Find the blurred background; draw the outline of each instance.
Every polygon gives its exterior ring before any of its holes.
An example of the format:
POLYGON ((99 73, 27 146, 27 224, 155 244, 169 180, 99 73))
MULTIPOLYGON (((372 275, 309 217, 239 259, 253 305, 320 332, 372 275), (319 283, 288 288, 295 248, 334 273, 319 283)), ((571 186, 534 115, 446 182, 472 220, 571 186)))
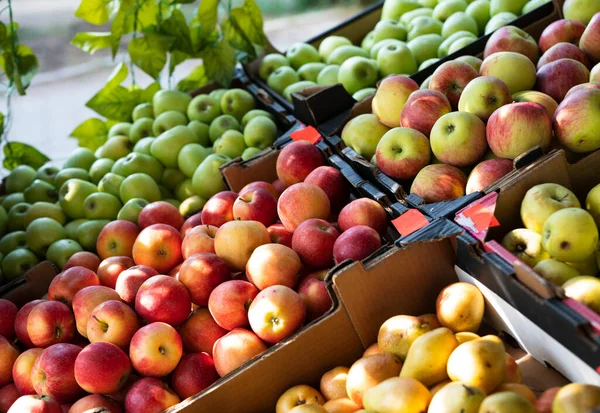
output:
MULTIPOLYGON (((102 50, 91 56, 69 44, 75 33, 83 31, 104 31, 106 28, 91 25, 73 16, 81 0, 13 0, 14 19, 20 24, 19 35, 22 42, 32 48, 39 60, 39 71, 24 98, 15 94, 12 99, 13 121, 9 139, 22 141, 35 146, 55 161, 59 162, 65 159, 77 145, 76 140, 68 138, 69 134, 80 122, 96 114, 85 107, 85 103, 100 89, 116 64, 122 60, 124 55, 118 56, 113 62, 108 49, 102 50)), ((346 19, 376 1, 374 0, 256 0, 263 12, 265 33, 275 47, 284 52, 292 43, 306 40, 346 19)), ((194 66, 193 61, 178 66, 174 79, 185 77, 194 66)), ((135 80, 142 85, 151 84, 151 78, 138 69, 135 80)), ((198 3, 183 6, 184 13, 191 15, 198 3)), ((6 12, 1 18, 7 19, 6 12)), ((4 112, 5 101, 1 107, 4 112)))

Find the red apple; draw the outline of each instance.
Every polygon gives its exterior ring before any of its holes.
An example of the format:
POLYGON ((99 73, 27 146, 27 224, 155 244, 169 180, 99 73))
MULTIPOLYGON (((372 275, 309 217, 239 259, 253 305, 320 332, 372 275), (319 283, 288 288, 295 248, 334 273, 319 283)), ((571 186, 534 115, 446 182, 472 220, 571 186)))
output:
POLYGON ((277 200, 268 190, 257 188, 240 193, 233 206, 233 215, 235 220, 251 220, 260 222, 264 225, 269 226, 277 221, 277 200))
POLYGON ((471 66, 464 62, 455 60, 444 63, 437 68, 433 74, 430 81, 429 89, 436 90, 443 93, 448 99, 454 111, 458 109, 458 103, 461 94, 466 85, 472 80, 478 76, 477 71, 471 66))
POLYGON ((113 300, 120 300, 119 294, 114 290, 110 288, 102 286, 91 286, 82 289, 73 297, 73 310, 76 322, 76 326, 77 330, 82 336, 87 338, 87 327, 88 321, 93 310, 100 304, 106 301, 113 300))
POLYGON ((18 311, 18 307, 13 303, 5 299, 0 299, 0 335, 12 341, 15 337, 15 322, 18 311))
POLYGON ((11 383, 4 386, 0 388, 0 412, 4 413, 8 411, 14 402, 21 397, 21 394, 15 385, 11 383))
POLYGON ((72 312, 64 303, 56 301, 45 301, 37 304, 31 311, 27 320, 27 332, 31 341, 35 346, 44 348, 59 343, 67 343, 73 340, 76 331, 75 326, 75 320, 72 312))
POLYGON ((211 253, 199 253, 191 256, 183 263, 179 272, 179 276, 178 280, 187 288, 190 294, 192 303, 201 306, 207 306, 210 294, 219 285, 231 279, 231 272, 225 261, 220 258, 215 254, 211 253))
MULTIPOLYGON (((547 95, 543 93, 537 91, 531 90, 526 91, 518 92, 512 95, 513 102, 529 102, 538 103, 543 106, 548 112, 551 117, 553 116, 558 104, 554 99, 547 95)), ((584 85, 579 85, 574 88, 580 87, 584 85)))
POLYGON ((36 395, 25 395, 18 398, 10 408, 7 413, 64 413, 59 403, 51 397, 36 395))
POLYGON ((181 236, 179 232, 171 226, 163 224, 154 224, 142 230, 135 242, 133 248, 133 256, 134 262, 138 265, 146 265, 151 267, 160 273, 166 273, 182 261, 181 248, 181 236))
POLYGON ((520 102, 502 106, 491 115, 486 126, 487 140, 490 148, 496 156, 502 158, 513 159, 525 152, 537 146, 545 150, 549 148, 552 136, 552 121, 546 109, 539 104, 530 102, 520 102))
POLYGON ((204 206, 201 215, 202 223, 206 225, 211 225, 219 227, 225 223, 233 220, 233 205, 238 196, 237 192, 227 191, 223 191, 211 197, 204 206))
POLYGON ((46 300, 34 300, 24 305, 19 311, 15 319, 15 329, 16 335, 19 340, 22 344, 28 348, 36 347, 31 341, 27 332, 27 324, 28 316, 35 306, 46 300))
POLYGON ((338 264, 348 259, 355 261, 363 260, 376 251, 381 247, 381 240, 379 234, 373 229, 367 226, 361 225, 353 227, 342 233, 336 242, 333 251, 335 263, 338 264))
POLYGON ((78 346, 66 343, 62 343, 53 345, 45 349, 36 359, 31 374, 33 386, 37 394, 43 394, 51 397, 60 403, 70 403, 76 400, 84 394, 84 392, 76 381, 74 372, 75 360, 82 349, 78 346))
POLYGON ((218 256, 224 260, 233 271, 243 271, 254 249, 261 245, 270 243, 270 237, 266 228, 262 223, 255 221, 232 221, 224 224, 219 228, 215 237, 215 251, 218 256))
POLYGON ((202 225, 202 221, 201 212, 199 212, 187 218, 181 227, 180 232, 183 239, 188 234, 190 230, 200 225, 202 225))
POLYGON ((102 303, 95 307, 90 316, 87 326, 87 337, 91 343, 98 342, 108 342, 114 344, 123 349, 127 348, 132 337, 139 328, 139 321, 136 313, 126 304, 120 301, 115 300, 111 300, 102 303))
POLYGON ((343 208, 338 217, 338 225, 341 231, 343 232, 354 226, 361 225, 366 225, 376 230, 380 235, 384 235, 386 233, 388 226, 388 217, 383 207, 376 201, 366 198, 360 198, 353 201, 343 208))
POLYGON ((84 267, 73 267, 58 274, 52 281, 48 289, 48 298, 51 300, 60 301, 70 306, 71 306, 74 295, 80 290, 89 286, 100 285, 100 281, 96 273, 84 267))
POLYGON ((211 356, 205 353, 195 353, 191 354, 187 354, 182 357, 181 361, 173 373, 171 381, 174 391, 178 394, 181 399, 185 399, 194 395, 204 390, 218 380, 219 376, 215 368, 213 360, 211 356))
POLYGON ((175 369, 181 358, 182 354, 182 342, 180 337, 176 330, 168 324, 160 322, 154 322, 139 329, 132 338, 130 346, 130 359, 133 366, 137 372, 144 376, 155 377, 162 377, 168 375, 175 369))
POLYGON ((281 180, 278 179, 274 181, 273 182, 272 184, 280 196, 287 187, 281 180))
POLYGON ((76 266, 81 266, 90 269, 96 273, 101 262, 100 258, 96 254, 86 251, 81 251, 72 255, 67 261, 64 267, 63 266, 63 271, 76 266))
POLYGON ((205 353, 212 354, 214 343, 228 332, 217 324, 207 308, 197 308, 179 328, 178 330, 182 340, 184 350, 188 353, 205 353))
POLYGON ((102 285, 114 289, 116 285, 116 282, 120 274, 127 269, 133 267, 135 264, 130 256, 115 256, 104 259, 99 265, 97 274, 102 285))
POLYGON ((181 267, 183 263, 179 264, 175 267, 169 271, 168 275, 178 280, 179 280, 179 272, 181 267))
POLYGON ((284 245, 291 248, 292 237, 293 233, 287 230, 282 224, 278 223, 279 224, 274 224, 267 228, 272 243, 276 243, 279 244, 284 245))
POLYGON ((600 148, 600 140, 598 136, 600 113, 600 90, 592 88, 586 88, 570 94, 558 107, 553 120, 554 132, 560 143, 572 151, 579 153, 591 152, 600 148))
POLYGON ((132 369, 130 361, 127 355, 117 346, 111 343, 103 342, 96 342, 87 346, 80 352, 75 361, 74 369, 75 379, 81 388, 90 393, 107 394, 117 392, 126 382, 132 369))
POLYGON ((222 377, 235 370, 242 365, 267 350, 267 346, 257 335, 250 331, 240 328, 236 328, 218 340, 215 344, 213 350, 213 358, 216 371, 222 377))
POLYGON ((14 383, 21 395, 36 394, 31 378, 31 374, 36 358, 42 353, 43 349, 39 348, 35 348, 24 351, 16 360, 12 368, 12 375, 14 383))
POLYGON ((141 265, 137 265, 121 272, 115 284, 115 289, 123 301, 132 306, 135 304, 135 298, 140 287, 145 281, 154 276, 158 275, 158 272, 149 266, 141 265))
POLYGON ((484 59, 490 55, 497 52, 514 52, 522 54, 526 56, 534 63, 538 61, 539 55, 539 51, 538 46, 532 36, 523 30, 514 26, 504 26, 495 31, 487 41, 484 52, 484 59))
POLYGON ((123 387, 117 392, 106 395, 110 400, 116 402, 120 406, 124 406, 126 396, 129 391, 134 384, 141 379, 134 371, 130 374, 129 378, 123 387))
POLYGON ((290 186, 304 181, 307 176, 316 168, 325 164, 323 156, 320 150, 312 144, 306 141, 298 141, 291 143, 283 148, 279 154, 277 159, 276 166, 277 175, 280 181, 286 186, 290 186))
POLYGON ((0 388, 12 382, 13 380, 13 366, 19 355, 19 351, 5 338, 2 336, 0 336, 0 388))
POLYGON ((177 404, 182 400, 163 382, 154 378, 143 378, 135 383, 128 392, 125 401, 125 411, 128 413, 160 413, 172 406, 177 404))
POLYGON ((373 113, 382 124, 390 128, 394 128, 400 126, 401 113, 407 100, 412 93, 420 89, 415 81, 404 75, 391 75, 384 78, 380 83, 371 104, 373 113))
MULTIPOLYGON (((292 239, 292 247, 306 266, 313 268, 323 268, 330 267, 333 262, 333 246, 339 235, 339 233, 332 224, 322 219, 313 218, 305 221, 300 224, 294 232, 292 239)), ((297 275, 293 279, 293 286, 286 283, 282 284, 293 288, 296 284, 298 280, 297 275)))
POLYGON ((93 394, 84 397, 80 399, 76 402, 70 407, 69 413, 99 413, 103 412, 110 413, 122 413, 121 407, 114 402, 103 396, 97 394, 93 394))
POLYGON ((300 258, 291 248, 278 244, 265 244, 255 249, 248 262, 246 268, 246 275, 249 281, 253 283, 260 291, 272 285, 284 285, 292 288, 296 286, 302 265, 300 258))
POLYGON ((513 163, 510 159, 496 158, 495 159, 491 159, 480 162, 471 172, 468 178, 466 186, 466 195, 483 190, 485 188, 513 170, 513 163))
POLYGON ((557 394, 560 391, 561 387, 553 387, 548 389, 541 394, 534 405, 535 408, 538 413, 552 413, 552 405, 557 394))
MULTIPOLYGON (((585 89, 600 89, 600 82, 590 82, 586 83, 583 83, 576 86, 575 86, 569 90, 565 96, 565 98, 563 101, 567 99, 570 95, 580 90, 585 89)), ((553 116, 553 113, 550 115, 553 116)))
POLYGON ((339 170, 333 167, 327 166, 320 166, 311 172, 304 181, 306 183, 315 185, 322 189, 326 194, 330 202, 331 210, 337 212, 347 203, 349 196, 349 186, 347 180, 339 170))
POLYGON ((257 181, 247 184, 239 191, 239 195, 249 191, 256 189, 262 189, 266 190, 273 195, 273 197, 277 200, 281 192, 280 192, 271 184, 267 182, 263 181, 257 181))
POLYGON ((434 124, 443 115, 452 111, 451 105, 447 97, 442 93, 436 90, 425 89, 413 92, 409 97, 402 110, 400 117, 400 126, 417 130, 428 137, 434 124))
POLYGON ((132 250, 134 243, 140 232, 140 228, 132 222, 125 220, 115 220, 104 226, 98 237, 96 248, 101 259, 105 259, 112 256, 132 256, 132 250))
POLYGON ((581 37, 579 45, 581 49, 594 63, 600 62, 600 12, 597 12, 591 19, 581 37))
POLYGON ((183 323, 190 313, 191 305, 191 301, 190 294, 185 286, 179 281, 171 277, 164 275, 156 275, 145 281, 140 287, 136 296, 135 303, 135 309, 138 314, 149 322, 163 322, 171 325, 175 327, 183 323))
POLYGON ((465 194, 466 176, 457 168, 451 165, 439 164, 433 164, 427 166, 421 170, 411 185, 410 192, 415 194, 422 198, 427 203, 432 203, 459 198, 465 194))
POLYGON ((560 104, 569 90, 576 85, 588 82, 589 78, 589 70, 580 62, 572 59, 564 58, 546 64, 538 70, 536 77, 536 89, 552 97, 560 104))
POLYGON ((218 228, 210 225, 202 225, 192 228, 187 234, 183 240, 182 245, 182 254, 184 259, 187 259, 193 255, 199 253, 215 253, 214 244, 214 240, 218 228))
POLYGON ((306 183, 297 183, 287 188, 281 195, 278 201, 278 213, 281 221, 285 228, 292 232, 303 222, 309 219, 314 218, 327 219, 330 214, 330 203, 326 194, 322 189, 315 185, 306 183))
POLYGON ((238 327, 243 327, 248 325, 248 309, 252 301, 258 295, 258 290, 254 285, 249 282, 238 280, 232 280, 221 284, 214 289, 209 298, 208 307, 211 314, 217 324, 228 331, 238 327))
POLYGON ((589 60, 585 54, 581 49, 574 45, 570 43, 562 42, 563 43, 558 43, 550 48, 546 53, 544 53, 538 62, 537 66, 538 70, 546 64, 561 59, 565 58, 569 58, 580 62, 585 65, 589 70, 590 64, 589 60))
POLYGON ((165 201, 159 201, 148 204, 144 207, 140 213, 138 219, 138 224, 141 229, 143 229, 151 225, 158 224, 163 224, 170 225, 179 231, 183 223, 183 218, 176 207, 165 201))
POLYGON ((279 342, 290 336, 301 327, 306 317, 306 309, 303 300, 295 291, 290 288, 285 286, 278 285, 269 287, 261 291, 252 302, 248 311, 248 316, 251 328, 263 341, 274 344, 279 342))
POLYGON ((326 270, 321 270, 306 276, 300 283, 298 287, 298 293, 304 302, 306 309, 306 317, 307 321, 315 320, 327 312, 332 306, 332 299, 327 289, 327 285, 325 281, 328 271, 326 270))
POLYGON ((549 24, 543 31, 539 39, 539 47, 542 53, 544 53, 554 45, 561 42, 567 42, 575 45, 579 45, 580 39, 587 25, 575 20, 562 19, 549 24))

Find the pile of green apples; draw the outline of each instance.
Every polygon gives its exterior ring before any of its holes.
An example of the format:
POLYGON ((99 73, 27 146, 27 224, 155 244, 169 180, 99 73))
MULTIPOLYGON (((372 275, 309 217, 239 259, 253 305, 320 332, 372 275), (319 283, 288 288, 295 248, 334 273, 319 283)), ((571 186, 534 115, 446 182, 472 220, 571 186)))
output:
POLYGON ((156 93, 152 103, 139 104, 132 112, 133 123, 117 123, 109 131, 109 139, 94 152, 86 148, 77 148, 64 163, 62 169, 46 164, 37 170, 24 164, 11 171, 4 183, 4 194, 0 198, 0 285, 18 278, 41 260, 48 259, 61 268, 72 254, 85 250, 95 252, 97 238, 103 227, 112 220, 121 219, 137 223, 138 213, 149 203, 165 200, 176 206, 184 217, 200 210, 211 196, 226 188, 218 167, 235 158, 248 159, 273 144, 278 134, 277 126, 271 113, 256 108, 254 97, 244 89, 220 89, 193 97, 177 90, 163 90, 156 93))
POLYGON ((259 67, 259 75, 271 88, 291 102, 291 94, 318 85, 324 86, 341 83, 349 94, 359 101, 373 93, 376 82, 380 79, 393 74, 411 75, 435 63, 440 59, 463 48, 478 38, 514 21, 519 16, 534 10, 550 0, 386 0, 383 6, 381 18, 373 30, 366 35, 359 46, 352 43, 348 38, 340 36, 329 36, 322 40, 318 48, 306 43, 297 43, 290 47, 284 55, 277 53, 268 54, 262 60, 259 67))

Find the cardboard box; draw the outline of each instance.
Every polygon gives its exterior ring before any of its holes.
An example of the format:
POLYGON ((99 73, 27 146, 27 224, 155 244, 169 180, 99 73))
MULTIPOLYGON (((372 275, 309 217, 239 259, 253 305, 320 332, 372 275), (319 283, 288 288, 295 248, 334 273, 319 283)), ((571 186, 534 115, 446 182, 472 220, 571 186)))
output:
POLYGON ((32 268, 22 276, 0 287, 0 298, 6 299, 16 304, 19 308, 28 302, 37 299, 39 299, 47 293, 50 284, 58 272, 57 268, 49 261, 43 261, 32 268))

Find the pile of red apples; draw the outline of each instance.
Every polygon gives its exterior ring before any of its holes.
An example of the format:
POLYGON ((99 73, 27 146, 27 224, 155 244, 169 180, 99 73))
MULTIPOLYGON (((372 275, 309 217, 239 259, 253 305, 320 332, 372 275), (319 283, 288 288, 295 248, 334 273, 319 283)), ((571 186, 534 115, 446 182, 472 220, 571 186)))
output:
POLYGON ((31 301, 19 309, 13 303, 0 299, 0 412, 21 413, 81 413, 101 406, 113 413, 157 413, 199 392, 328 311, 333 305, 324 280, 330 268, 346 259, 361 260, 380 248, 388 225, 386 212, 377 202, 363 198, 352 200, 348 183, 339 170, 326 165, 320 150, 307 142, 293 142, 280 152, 277 162, 277 182, 252 182, 238 193, 226 191, 214 195, 200 212, 184 221, 176 207, 162 201, 149 204, 140 213, 137 224, 119 219, 107 225, 98 238, 97 253, 79 252, 71 257, 62 272, 53 279, 45 299, 31 301))

